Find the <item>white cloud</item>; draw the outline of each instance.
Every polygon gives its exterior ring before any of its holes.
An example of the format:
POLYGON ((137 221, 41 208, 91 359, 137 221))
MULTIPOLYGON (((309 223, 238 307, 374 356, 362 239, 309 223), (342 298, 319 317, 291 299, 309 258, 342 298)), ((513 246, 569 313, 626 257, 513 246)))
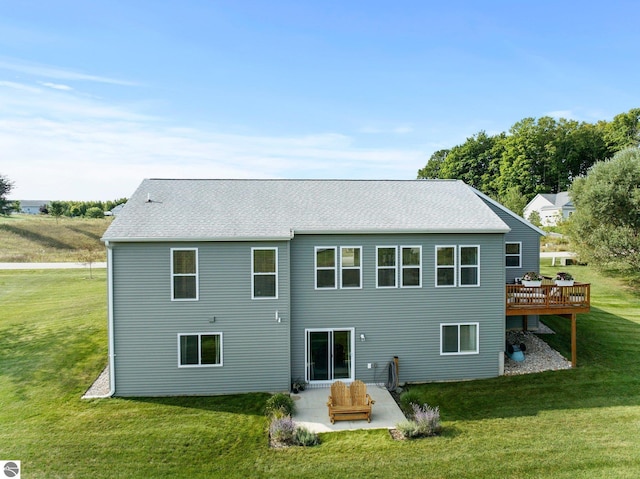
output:
POLYGON ((172 125, 125 105, 113 105, 94 98, 89 98, 74 90, 41 89, 18 84, 1 85, 9 88, 0 89, 0 149, 4 160, 0 172, 16 183, 11 197, 18 199, 111 199, 130 195, 144 177, 206 178, 415 178, 416 172, 426 162, 423 150, 392 148, 369 149, 357 148, 349 136, 332 132, 303 135, 266 136, 257 134, 233 134, 207 129, 172 125))
POLYGON ((48 82, 39 82, 40 84, 49 88, 55 89, 57 90, 68 91, 73 90, 73 88, 67 85, 48 82))
POLYGON ((18 60, 5 58, 0 60, 0 69, 2 69, 51 79, 94 82, 127 86, 133 86, 137 84, 134 82, 123 80, 102 76, 88 74, 67 69, 40 64, 26 62, 18 60))

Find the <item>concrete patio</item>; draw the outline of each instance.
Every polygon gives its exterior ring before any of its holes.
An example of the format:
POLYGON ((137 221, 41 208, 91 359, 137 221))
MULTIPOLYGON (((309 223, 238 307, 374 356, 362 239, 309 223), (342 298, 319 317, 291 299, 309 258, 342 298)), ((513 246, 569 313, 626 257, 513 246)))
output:
POLYGON ((296 423, 303 426, 316 433, 363 429, 388 429, 395 428, 396 424, 406 419, 399 407, 386 388, 375 385, 367 385, 367 391, 375 402, 372 408, 371 422, 369 424, 366 420, 346 421, 337 421, 332 425, 329 419, 327 404, 330 388, 308 389, 292 396, 296 405, 296 411, 293 417, 296 423))

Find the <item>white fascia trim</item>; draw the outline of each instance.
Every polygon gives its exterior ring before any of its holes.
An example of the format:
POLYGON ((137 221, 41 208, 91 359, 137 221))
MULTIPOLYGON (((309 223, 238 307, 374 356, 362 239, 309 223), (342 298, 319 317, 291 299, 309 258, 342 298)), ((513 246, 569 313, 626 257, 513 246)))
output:
POLYGON ((430 229, 378 229, 356 230, 296 230, 294 234, 307 235, 339 235, 356 234, 360 235, 373 234, 477 234, 496 234, 507 233, 512 230, 507 227, 503 228, 491 228, 493 229, 481 228, 476 229, 470 228, 444 228, 440 229, 436 228, 430 229))
POLYGON ((292 239, 291 235, 286 237, 207 237, 177 238, 168 237, 130 238, 125 237, 117 238, 102 238, 101 240, 106 243, 137 243, 162 242, 164 243, 171 242, 235 242, 239 241, 246 242, 289 241, 292 239))

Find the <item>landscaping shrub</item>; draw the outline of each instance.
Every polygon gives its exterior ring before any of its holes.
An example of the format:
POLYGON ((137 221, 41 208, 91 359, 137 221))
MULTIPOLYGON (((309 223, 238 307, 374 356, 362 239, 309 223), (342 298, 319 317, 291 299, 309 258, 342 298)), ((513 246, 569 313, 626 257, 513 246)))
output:
POLYGON ((441 431, 439 409, 438 407, 433 408, 425 404, 421 407, 418 403, 411 404, 412 412, 411 418, 396 425, 396 427, 405 437, 409 438, 426 437, 436 435, 441 431))
POLYGON ((412 413, 412 404, 420 404, 420 396, 417 391, 413 390, 408 390, 403 392, 400 396, 400 405, 404 413, 408 415, 412 413))
POLYGON ((267 400, 265 408, 265 414, 270 417, 280 417, 291 416, 296 408, 293 399, 288 394, 282 393, 276 393, 267 400))
POLYGON ((296 431, 296 425, 290 416, 285 416, 283 417, 274 417, 271 421, 270 427, 269 429, 272 440, 282 444, 290 445, 294 443, 294 435, 296 431))
POLYGON ((299 427, 295 430, 294 437, 294 444, 307 447, 317 445, 319 442, 318 436, 304 427, 299 427))

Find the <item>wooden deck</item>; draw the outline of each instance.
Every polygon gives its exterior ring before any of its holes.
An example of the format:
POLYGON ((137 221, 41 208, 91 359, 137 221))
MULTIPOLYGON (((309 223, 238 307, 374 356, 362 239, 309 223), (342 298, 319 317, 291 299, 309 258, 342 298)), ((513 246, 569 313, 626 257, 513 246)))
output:
POLYGON ((506 316, 523 315, 557 315, 586 313, 590 312, 590 284, 575 282, 573 286, 557 286, 553 284, 544 284, 539 287, 528 287, 518 284, 506 284, 506 316))
POLYGON ((574 286, 558 286, 547 280, 539 287, 528 287, 518 284, 506 284, 506 316, 523 316, 523 329, 527 330, 527 316, 532 315, 555 315, 571 320, 571 356, 572 367, 577 367, 577 314, 590 312, 590 284, 574 282, 574 286))

